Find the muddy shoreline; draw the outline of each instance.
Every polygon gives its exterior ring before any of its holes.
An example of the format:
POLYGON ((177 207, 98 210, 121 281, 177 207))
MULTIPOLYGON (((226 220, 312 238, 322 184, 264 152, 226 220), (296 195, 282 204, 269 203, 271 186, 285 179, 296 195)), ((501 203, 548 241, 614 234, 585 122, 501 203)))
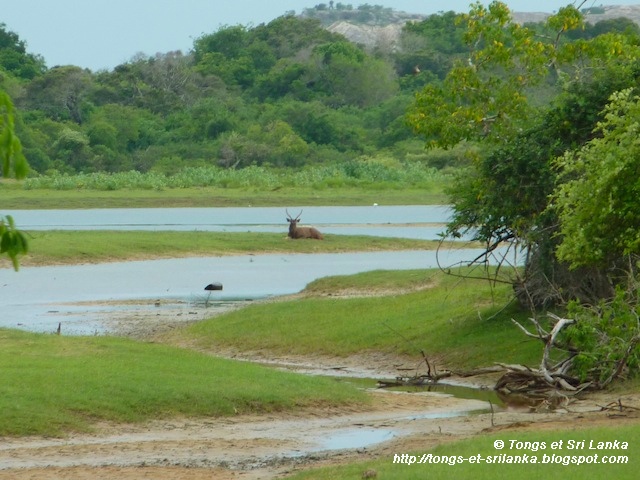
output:
MULTIPOLYGON (((129 480, 138 479, 265 479, 280 478, 301 469, 376 458, 392 458, 394 453, 426 449, 442 443, 484 433, 505 430, 529 430, 614 424, 618 422, 640 422, 637 414, 613 415, 600 407, 619 397, 601 394, 574 400, 556 410, 507 408, 489 414, 486 403, 478 400, 467 400, 432 392, 410 393, 371 389, 371 406, 345 409, 312 408, 301 411, 229 418, 161 419, 141 425, 98 424, 93 434, 71 434, 64 438, 0 438, 0 480, 109 479, 129 480), (470 411, 485 411, 470 415, 470 411)), ((422 360, 372 353, 343 358, 274 356, 268 352, 245 352, 226 350, 214 352, 219 356, 255 362, 301 373, 349 377, 392 378, 421 373, 422 360)), ((171 342, 171 331, 233 308, 240 308, 247 303, 233 302, 216 310, 196 305, 157 305, 147 301, 128 304, 126 309, 109 316, 105 325, 111 333, 147 341, 171 342)), ((451 380, 455 382, 490 388, 496 379, 489 377, 451 380)), ((621 402, 640 409, 640 395, 622 395, 621 402)))

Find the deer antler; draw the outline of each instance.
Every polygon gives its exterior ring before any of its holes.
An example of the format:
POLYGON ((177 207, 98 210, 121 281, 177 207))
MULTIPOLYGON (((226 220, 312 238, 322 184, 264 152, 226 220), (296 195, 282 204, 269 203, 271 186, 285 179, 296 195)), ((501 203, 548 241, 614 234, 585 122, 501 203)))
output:
POLYGON ((287 219, 290 220, 299 220, 300 217, 303 211, 304 210, 301 210, 297 217, 293 218, 289 212, 288 213, 288 209, 285 209, 287 215, 287 219))

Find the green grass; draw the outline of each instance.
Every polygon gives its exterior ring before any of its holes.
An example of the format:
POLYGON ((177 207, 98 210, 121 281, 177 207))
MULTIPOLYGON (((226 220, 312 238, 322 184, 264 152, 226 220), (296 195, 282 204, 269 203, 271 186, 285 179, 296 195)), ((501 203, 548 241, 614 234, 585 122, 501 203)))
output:
POLYGON ((383 189, 367 189, 352 187, 344 187, 332 189, 320 189, 296 187, 287 187, 271 191, 251 188, 237 188, 231 189, 208 187, 175 188, 163 190, 129 189, 112 191, 90 190, 54 190, 46 189, 24 190, 17 184, 3 180, 0 184, 0 203, 3 209, 76 209, 99 208, 148 208, 179 207, 259 207, 316 206, 364 206, 376 203, 383 205, 415 205, 444 204, 448 202, 441 188, 429 192, 421 188, 383 189))
POLYGON ((89 262, 95 263, 121 260, 197 256, 215 256, 239 254, 294 253, 335 253, 357 251, 366 251, 435 249, 439 242, 407 239, 359 236, 327 235, 323 241, 291 241, 286 238, 287 231, 284 226, 282 233, 180 232, 160 231, 29 231, 30 247, 29 255, 21 259, 21 265, 67 264, 89 262))
POLYGON ((311 292, 367 291, 368 278, 374 279, 372 284, 391 289, 413 288, 421 284, 429 288, 408 293, 378 297, 357 297, 313 296, 258 304, 195 324, 184 331, 184 335, 197 342, 199 346, 216 350, 216 346, 231 346, 244 350, 264 349, 275 353, 340 355, 344 356, 370 351, 379 351, 419 357, 422 349, 430 357, 440 358, 440 365, 459 368, 490 365, 497 361, 535 364, 539 361, 540 347, 536 342, 526 338, 509 320, 514 317, 524 320, 525 314, 512 307, 504 308, 511 297, 510 287, 502 285, 492 288, 486 281, 457 279, 435 270, 415 270, 399 272, 370 272, 351 277, 341 277, 324 279, 311 285, 311 292))
POLYGON ((465 462, 453 465, 447 464, 393 464, 394 455, 390 454, 388 458, 342 466, 310 470, 287 478, 291 480, 332 480, 338 478, 345 480, 354 480, 363 478, 363 471, 375 470, 378 478, 388 480, 449 479, 453 478, 486 480, 503 479, 535 480, 542 479, 565 479, 598 480, 606 478, 626 480, 638 478, 638 470, 640 464, 637 447, 640 443, 640 429, 637 423, 620 425, 613 419, 611 427, 597 428, 526 432, 508 431, 451 443, 446 443, 425 451, 413 452, 397 451, 398 454, 407 453, 422 458, 422 454, 429 453, 443 457, 460 456, 464 458, 480 455, 485 458, 503 454, 510 456, 526 454, 536 456, 539 462, 543 461, 545 455, 552 457, 555 453, 563 461, 567 455, 581 456, 600 455, 613 456, 626 455, 629 463, 623 464, 542 464, 531 465, 498 463, 494 464, 482 463, 472 464, 465 462), (619 440, 629 442, 629 448, 625 450, 552 449, 551 444, 562 440, 565 448, 568 440, 585 441, 586 446, 591 439, 595 442, 619 440), (493 446, 494 440, 501 440, 507 443, 512 439, 524 442, 545 442, 545 447, 534 452, 530 450, 515 450, 508 447, 497 451, 493 446))
POLYGON ((255 413, 324 405, 339 405, 367 402, 365 394, 349 386, 324 377, 312 377, 277 371, 248 363, 221 359, 187 350, 155 344, 147 344, 119 338, 93 337, 64 337, 0 329, 0 435, 57 435, 70 430, 87 431, 95 421, 136 422, 178 415, 193 416, 228 416, 236 413, 255 413))

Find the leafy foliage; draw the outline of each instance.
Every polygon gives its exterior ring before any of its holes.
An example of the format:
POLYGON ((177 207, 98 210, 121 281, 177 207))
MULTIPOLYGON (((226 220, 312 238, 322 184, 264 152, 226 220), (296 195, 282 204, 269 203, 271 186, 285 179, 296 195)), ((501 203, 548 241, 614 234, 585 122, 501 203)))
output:
POLYGON ((19 270, 19 264, 18 259, 19 255, 28 253, 28 242, 26 236, 16 228, 15 222, 12 216, 8 215, 0 218, 0 255, 7 255, 11 260, 15 271, 19 270))
POLYGON ((27 53, 25 42, 19 39, 19 36, 13 32, 8 31, 4 23, 0 23, 0 69, 10 73, 21 79, 31 79, 42 73, 45 69, 44 61, 40 57, 27 53))
MULTIPOLYGON (((14 107, 8 95, 0 90, 0 156, 2 160, 2 176, 7 177, 12 170, 19 179, 26 175, 28 167, 22 152, 22 146, 14 131, 14 107)), ((28 251, 28 243, 25 235, 17 229, 13 218, 8 215, 0 218, 0 255, 7 255, 11 260, 16 271, 19 267, 18 256, 28 251)))
POLYGON ((469 14, 459 18, 466 24, 465 42, 472 48, 469 56, 465 61, 458 59, 441 84, 436 83, 427 85, 416 97, 416 101, 407 118, 416 132, 424 136, 430 146, 450 147, 463 140, 473 140, 485 138, 502 141, 530 118, 531 109, 524 90, 541 83, 547 74, 547 64, 552 51, 548 42, 537 39, 534 31, 511 21, 508 8, 502 2, 492 2, 488 8, 476 2, 469 14))
POLYGON ((577 321, 566 329, 566 338, 571 350, 577 352, 573 365, 577 375, 583 380, 591 380, 603 386, 611 382, 614 377, 623 374, 631 376, 637 374, 640 364, 640 309, 638 305, 638 290, 628 292, 618 289, 614 298, 609 301, 602 301, 595 307, 586 306, 573 302, 568 305, 568 313, 577 321))
MULTIPOLYGON (((476 4, 465 18, 467 26, 466 39, 472 49, 468 65, 458 62, 440 85, 427 85, 417 98, 408 118, 415 130, 425 135, 430 146, 448 147, 466 139, 481 141, 484 146, 475 156, 468 169, 460 173, 450 192, 455 211, 447 232, 456 237, 467 231, 486 244, 489 252, 502 245, 516 244, 527 252, 524 276, 516 275, 516 290, 528 305, 543 305, 575 298, 585 301, 593 301, 612 294, 615 281, 609 274, 619 266, 620 250, 608 257, 605 269, 596 268, 593 262, 581 262, 582 268, 571 271, 565 257, 556 258, 556 249, 566 235, 557 233, 563 221, 575 224, 580 219, 569 212, 559 218, 557 209, 549 208, 549 200, 559 184, 571 179, 582 182, 582 172, 567 167, 554 168, 554 159, 565 155, 569 164, 574 151, 603 134, 594 127, 603 119, 603 109, 612 93, 636 84, 637 72, 634 56, 638 54, 637 35, 633 32, 619 33, 613 32, 575 41, 566 38, 566 33, 584 25, 581 14, 573 7, 562 9, 543 26, 519 27, 510 22, 506 5, 494 1, 487 9, 476 4), (542 92, 553 95, 553 101, 540 102, 542 92), (567 174, 558 178, 566 168, 567 174)), ((594 194, 592 182, 573 201, 588 211, 594 207, 588 200, 594 194)), ((595 231, 585 229, 581 231, 584 240, 576 249, 586 248, 595 231)), ((597 153, 602 156, 606 148, 614 148, 615 139, 597 153)), ((605 235, 608 223, 602 223, 599 230, 605 235)), ((631 217, 625 235, 632 234, 631 217)))
POLYGON ((22 178, 27 175, 28 166, 22 150, 21 142, 15 133, 15 110, 10 98, 5 92, 0 91, 0 157, 2 161, 2 176, 7 177, 12 170, 18 178, 22 178))
POLYGON ((574 266, 597 264, 605 266, 614 260, 623 256, 640 254, 640 148, 638 144, 640 109, 640 98, 632 95, 631 88, 612 94, 611 101, 604 111, 604 119, 596 127, 597 136, 577 151, 568 151, 554 163, 561 173, 561 181, 554 195, 554 205, 559 213, 561 242, 557 255, 574 266))
MULTIPOLYGON (((428 113, 423 118, 414 108, 413 127, 431 140, 439 135, 438 146, 452 146, 458 138, 491 138, 502 144, 508 136, 527 130, 534 106, 547 103, 553 87, 542 74, 551 60, 557 73, 561 62, 544 55, 554 48, 555 27, 530 26, 520 27, 509 22, 506 8, 498 3, 487 8, 474 6, 469 16, 447 12, 405 24, 399 50, 367 49, 323 28, 319 19, 330 16, 368 17, 374 24, 411 17, 380 7, 365 5, 355 8, 339 2, 312 9, 316 14, 298 17, 291 13, 259 26, 224 26, 195 40, 191 53, 167 52, 149 57, 139 54, 110 71, 93 72, 73 66, 42 68, 32 76, 19 76, 11 69, 2 79, 2 85, 14 98, 19 112, 15 126, 34 174, 140 171, 173 174, 186 167, 219 166, 232 169, 259 166, 296 167, 346 161, 373 155, 392 156, 398 162, 426 161, 427 153, 416 154, 404 113, 416 90, 424 88, 415 104, 428 113), (447 108, 449 100, 460 104, 452 110, 447 108), (445 74, 452 66, 458 77, 445 74)), ((558 58, 569 58, 572 51, 588 60, 623 38, 615 52, 625 50, 632 40, 625 25, 612 24, 599 31, 584 27, 589 35, 557 43, 558 58), (592 39, 618 35, 591 48, 592 39)), ((17 35, 5 30, 10 48, 27 63, 28 55, 17 35)), ((444 168, 460 163, 457 155, 441 154, 433 165, 444 168)), ((568 75, 579 69, 577 63, 567 70, 568 75)), ((582 74, 589 71, 589 65, 583 62, 582 74)), ((570 9, 563 18, 576 17, 570 9)))
POLYGON ((400 188, 415 187, 427 188, 436 183, 446 182, 449 177, 436 169, 416 162, 408 163, 383 162, 370 159, 362 159, 321 166, 313 166, 298 170, 269 168, 258 166, 251 166, 241 169, 230 169, 212 166, 196 167, 187 167, 174 174, 169 176, 156 172, 143 173, 136 171, 108 173, 102 172, 75 175, 57 174, 26 179, 23 186, 27 189, 82 190, 108 190, 137 189, 159 190, 174 188, 206 187, 272 189, 287 187, 327 188, 345 186, 400 188))

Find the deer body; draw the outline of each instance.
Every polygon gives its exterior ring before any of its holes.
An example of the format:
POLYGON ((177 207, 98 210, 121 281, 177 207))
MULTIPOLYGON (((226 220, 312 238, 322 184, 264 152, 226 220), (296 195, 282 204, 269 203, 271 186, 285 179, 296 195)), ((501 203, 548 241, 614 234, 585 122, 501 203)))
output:
POLYGON ((302 212, 295 218, 293 218, 289 215, 287 210, 287 220, 289 223, 289 228, 288 237, 292 239, 312 239, 323 240, 323 235, 317 229, 313 227, 303 226, 298 226, 300 219, 300 215, 302 212))

